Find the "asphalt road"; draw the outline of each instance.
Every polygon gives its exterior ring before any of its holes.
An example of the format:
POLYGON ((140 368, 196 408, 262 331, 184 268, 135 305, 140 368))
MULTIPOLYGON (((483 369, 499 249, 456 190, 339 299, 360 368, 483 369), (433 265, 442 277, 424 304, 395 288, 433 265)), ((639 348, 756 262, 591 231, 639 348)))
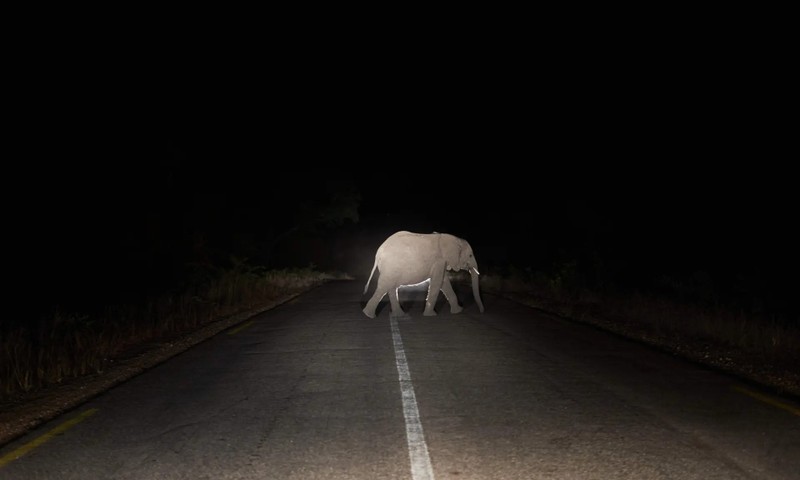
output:
POLYGON ((408 317, 391 322, 385 302, 374 321, 362 315, 362 282, 333 282, 217 336, 111 390, 0 449, 0 479, 563 479, 800 479, 800 405, 725 376, 587 326, 559 319, 486 294, 486 313, 479 314, 468 289, 457 291, 466 310, 452 316, 440 295, 439 316, 422 317, 424 295, 406 292, 408 317))

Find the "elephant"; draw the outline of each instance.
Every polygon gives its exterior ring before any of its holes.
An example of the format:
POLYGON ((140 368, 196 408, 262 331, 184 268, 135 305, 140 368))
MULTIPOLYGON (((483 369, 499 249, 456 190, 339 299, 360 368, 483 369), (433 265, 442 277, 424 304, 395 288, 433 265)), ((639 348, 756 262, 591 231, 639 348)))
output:
POLYGON ((398 298, 398 288, 405 286, 414 286, 429 281, 427 298, 423 315, 428 316, 437 315, 434 309, 440 290, 444 293, 453 314, 459 313, 463 310, 452 287, 447 271, 469 270, 471 276, 473 295, 481 313, 485 311, 480 295, 478 266, 471 247, 466 240, 450 234, 434 232, 429 234, 414 233, 407 231, 398 231, 387 238, 377 250, 371 273, 364 289, 364 295, 368 290, 371 281, 377 267, 379 275, 375 291, 362 311, 368 318, 375 318, 377 305, 388 292, 392 317, 404 317, 408 315, 401 308, 398 298))

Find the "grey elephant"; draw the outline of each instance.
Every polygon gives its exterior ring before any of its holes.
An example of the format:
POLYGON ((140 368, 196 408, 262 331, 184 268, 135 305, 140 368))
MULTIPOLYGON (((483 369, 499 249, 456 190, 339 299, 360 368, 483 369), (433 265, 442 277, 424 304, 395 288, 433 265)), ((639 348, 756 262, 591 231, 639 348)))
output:
POLYGON ((363 310, 364 315, 375 319, 377 305, 388 292, 392 317, 406 316, 400 305, 397 292, 400 287, 418 285, 429 280, 424 316, 437 315, 434 309, 440 289, 450 304, 451 313, 458 313, 463 310, 452 287, 447 271, 467 270, 471 273, 473 294, 480 311, 484 311, 479 290, 479 273, 477 263, 470 245, 466 240, 449 234, 441 233, 422 234, 405 231, 399 231, 388 237, 377 250, 373 267, 364 290, 366 295, 376 268, 380 271, 375 291, 363 310))

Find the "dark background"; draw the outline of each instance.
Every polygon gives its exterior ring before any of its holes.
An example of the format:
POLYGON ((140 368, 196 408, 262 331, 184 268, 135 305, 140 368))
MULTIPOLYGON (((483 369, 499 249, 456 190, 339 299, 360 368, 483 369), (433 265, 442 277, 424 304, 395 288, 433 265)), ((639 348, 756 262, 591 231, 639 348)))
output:
POLYGON ((91 83, 66 81, 54 89, 44 89, 14 118, 19 144, 5 176, 9 276, 20 292, 10 301, 30 312, 53 308, 84 309, 111 302, 134 300, 183 287, 197 265, 225 266, 231 255, 273 268, 313 265, 366 277, 380 241, 395 230, 448 232, 469 240, 484 272, 507 274, 513 269, 554 273, 570 262, 577 264, 590 287, 658 288, 666 277, 679 282, 699 282, 731 299, 794 315, 797 282, 796 183, 784 148, 787 128, 771 111, 778 97, 749 79, 688 58, 681 71, 642 61, 639 66, 584 63, 581 67, 528 69, 511 67, 429 76, 385 68, 355 80, 327 70, 315 75, 276 74, 267 85, 241 75, 170 79, 145 75, 119 83, 107 78, 91 83), (325 211, 329 221, 311 221, 325 211))

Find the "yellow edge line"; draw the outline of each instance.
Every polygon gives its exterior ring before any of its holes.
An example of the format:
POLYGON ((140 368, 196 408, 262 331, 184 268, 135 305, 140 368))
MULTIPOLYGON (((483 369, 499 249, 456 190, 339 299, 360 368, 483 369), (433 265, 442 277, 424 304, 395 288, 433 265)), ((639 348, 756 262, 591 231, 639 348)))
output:
POLYGON ((228 335, 233 335, 246 328, 252 325, 255 321, 251 320, 227 332, 228 335))
POLYGON ((785 410, 795 415, 800 416, 800 409, 789 404, 760 393, 752 391, 743 387, 737 386, 732 386, 734 390, 781 409, 785 410))
POLYGON ((50 440, 56 436, 62 434, 70 428, 76 425, 90 416, 97 412, 98 409, 94 408, 86 411, 78 416, 63 423, 41 436, 33 440, 0 458, 0 468, 26 454, 50 440))

